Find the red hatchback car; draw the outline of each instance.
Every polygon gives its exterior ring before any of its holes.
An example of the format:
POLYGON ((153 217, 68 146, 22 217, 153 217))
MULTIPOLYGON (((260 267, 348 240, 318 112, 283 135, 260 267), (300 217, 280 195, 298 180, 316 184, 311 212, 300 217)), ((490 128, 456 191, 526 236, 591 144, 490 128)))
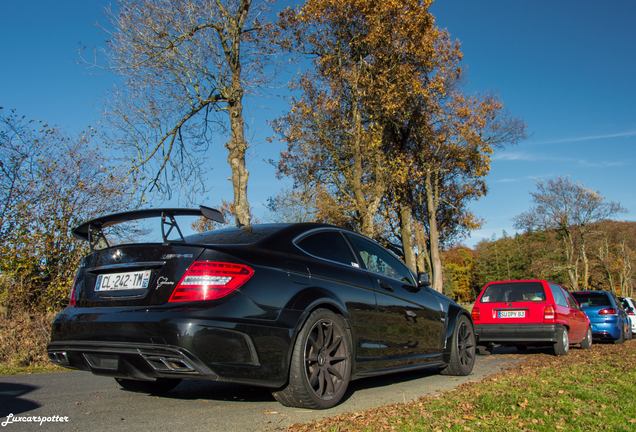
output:
POLYGON ((592 334, 589 320, 576 301, 566 290, 559 285, 542 280, 510 280, 490 282, 483 287, 472 310, 472 316, 479 345, 488 346, 495 344, 516 346, 520 351, 530 346, 541 346, 552 345, 555 355, 566 355, 571 344, 579 344, 584 350, 592 345, 592 334))

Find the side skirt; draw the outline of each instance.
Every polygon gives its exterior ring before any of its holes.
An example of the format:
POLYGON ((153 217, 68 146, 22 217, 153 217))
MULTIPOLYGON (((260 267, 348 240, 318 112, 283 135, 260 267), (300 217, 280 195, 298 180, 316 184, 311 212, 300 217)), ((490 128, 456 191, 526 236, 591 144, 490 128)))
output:
POLYGON ((376 376, 412 371, 433 368, 445 367, 447 364, 443 359, 443 353, 437 353, 417 357, 417 364, 411 364, 394 367, 370 370, 358 373, 352 376, 352 381, 357 379, 376 376))

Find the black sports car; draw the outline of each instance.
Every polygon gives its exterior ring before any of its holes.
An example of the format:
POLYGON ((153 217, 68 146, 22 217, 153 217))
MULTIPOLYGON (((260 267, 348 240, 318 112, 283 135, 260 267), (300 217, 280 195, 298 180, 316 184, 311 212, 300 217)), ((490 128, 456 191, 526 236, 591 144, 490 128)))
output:
POLYGON ((311 408, 327 408, 338 404, 352 379, 431 366, 451 375, 468 375, 472 370, 475 358, 475 341, 471 316, 453 301, 430 288, 425 274, 415 277, 395 255, 366 237, 338 227, 312 223, 254 225, 250 228, 226 228, 184 237, 174 217, 182 215, 197 215, 221 222, 220 212, 203 206, 199 209, 158 209, 121 213, 94 219, 76 228, 73 234, 90 242, 92 252, 82 260, 71 292, 69 306, 55 318, 48 352, 53 363, 114 377, 124 389, 154 393, 167 392, 185 378, 215 380, 271 387, 274 397, 284 405, 311 408), (103 229, 122 222, 160 216, 163 242, 110 245, 103 229))

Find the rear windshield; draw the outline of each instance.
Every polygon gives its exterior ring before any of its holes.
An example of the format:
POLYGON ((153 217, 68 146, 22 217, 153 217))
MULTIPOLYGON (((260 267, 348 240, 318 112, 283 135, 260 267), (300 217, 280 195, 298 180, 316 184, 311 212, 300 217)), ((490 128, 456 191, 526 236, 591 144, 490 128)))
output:
POLYGON ((581 307, 607 306, 611 305, 609 297, 606 293, 587 293, 577 292, 572 294, 579 303, 581 307))
POLYGON ((219 229, 185 237, 186 243, 203 244, 251 244, 256 243, 281 230, 285 226, 278 224, 264 224, 253 226, 249 228, 242 228, 232 227, 219 229))
POLYGON ((545 301, 545 293, 541 283, 533 282, 526 283, 508 283, 494 284, 487 287, 481 298, 481 303, 508 302, 538 302, 545 301))

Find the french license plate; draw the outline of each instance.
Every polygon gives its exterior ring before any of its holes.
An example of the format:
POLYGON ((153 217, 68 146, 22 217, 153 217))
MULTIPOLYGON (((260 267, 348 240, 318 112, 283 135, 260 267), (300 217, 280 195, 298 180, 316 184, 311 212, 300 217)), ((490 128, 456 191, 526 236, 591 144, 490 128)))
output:
POLYGON ((122 290, 145 289, 147 288, 150 280, 151 270, 145 270, 141 271, 103 274, 98 275, 95 287, 95 291, 109 291, 122 290))
POLYGON ((498 311, 497 314, 498 318, 525 318, 526 314, 526 310, 505 310, 503 311, 498 311))

